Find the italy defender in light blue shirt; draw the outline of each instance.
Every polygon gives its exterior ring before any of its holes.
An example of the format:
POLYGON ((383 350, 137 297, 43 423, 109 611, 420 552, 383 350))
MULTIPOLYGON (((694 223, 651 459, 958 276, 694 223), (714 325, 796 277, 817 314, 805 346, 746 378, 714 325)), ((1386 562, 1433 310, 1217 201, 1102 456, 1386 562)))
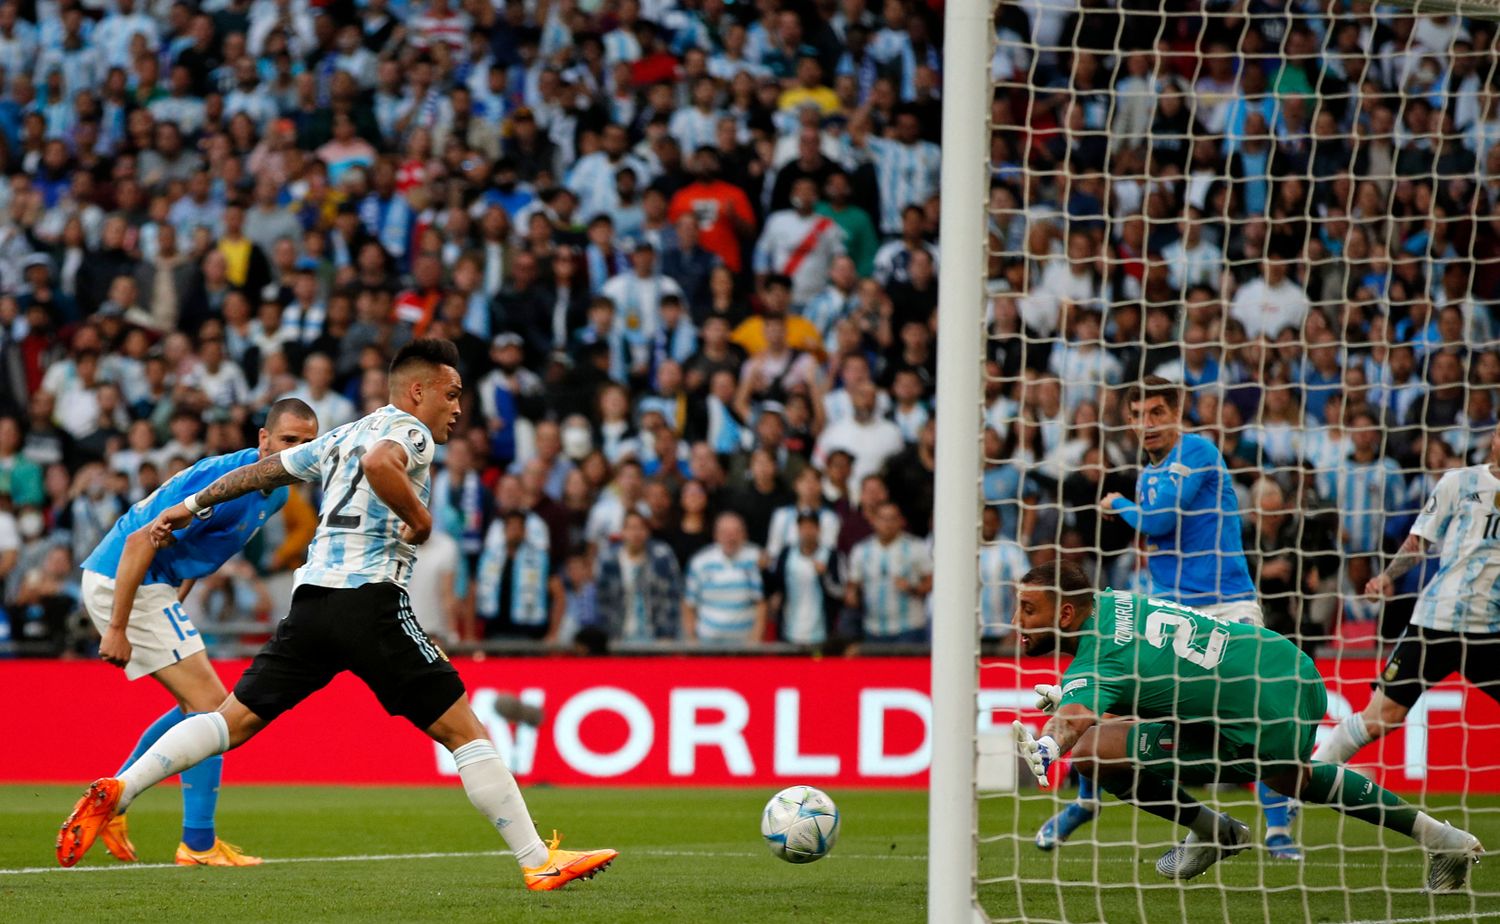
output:
MULTIPOLYGON (((1139 474, 1136 502, 1112 492, 1100 500, 1105 516, 1119 516, 1139 531, 1145 544, 1152 596, 1192 607, 1222 621, 1264 625, 1264 620, 1243 552, 1238 504, 1226 462, 1216 445, 1205 437, 1182 431, 1182 387, 1158 376, 1148 376, 1127 391, 1124 400, 1126 421, 1134 428, 1148 461, 1139 474)), ((1037 847, 1050 851, 1096 815, 1099 806, 1092 781, 1080 780, 1079 798, 1043 825, 1036 837, 1037 847)), ((1293 809, 1287 798, 1258 783, 1258 794, 1267 825, 1266 848, 1278 859, 1301 860, 1301 853, 1289 832, 1293 809)))
MULTIPOLYGON (((157 550, 149 538, 149 528, 157 516, 233 470, 314 438, 319 426, 311 407, 294 398, 273 403, 256 447, 202 460, 178 474, 122 515, 83 564, 82 584, 85 607, 101 636, 100 657, 108 663, 124 668, 129 680, 151 675, 178 703, 146 729, 124 766, 129 766, 165 733, 192 713, 213 712, 228 694, 208 659, 201 637, 182 606, 194 580, 213 574, 240 550, 286 502, 288 487, 248 494, 214 509, 210 517, 195 520, 175 533, 176 543, 157 550)), ((175 858, 179 865, 241 866, 261 862, 216 838, 214 819, 223 758, 216 757, 182 773, 184 807, 183 836, 175 858)), ((109 824, 103 835, 108 852, 123 862, 137 859, 122 813, 109 824)))

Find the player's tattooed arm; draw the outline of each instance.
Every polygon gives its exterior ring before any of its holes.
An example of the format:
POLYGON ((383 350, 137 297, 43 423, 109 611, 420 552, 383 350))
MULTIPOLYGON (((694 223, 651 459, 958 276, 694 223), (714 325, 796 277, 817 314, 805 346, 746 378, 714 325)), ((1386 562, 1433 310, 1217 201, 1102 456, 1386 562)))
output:
POLYGON ((1426 556, 1430 542, 1414 534, 1409 534, 1395 556, 1382 572, 1367 583, 1365 590, 1367 596, 1378 598, 1386 596, 1394 592, 1395 581, 1421 563, 1426 556))
MULTIPOLYGON (((278 455, 273 455, 225 474, 191 498, 197 509, 203 510, 234 499, 256 490, 266 491, 301 480, 286 469, 278 455)), ((161 513, 150 527, 150 538, 155 548, 164 548, 176 541, 172 533, 185 527, 191 522, 194 512, 186 503, 179 503, 161 513)))
POLYGON ((241 467, 224 475, 195 495, 195 500, 201 508, 211 507, 234 499, 257 490, 266 491, 301 480, 287 471, 278 454, 241 467))
POLYGON ((1044 738, 1049 737, 1057 744, 1059 755, 1067 753, 1088 730, 1098 723, 1099 717, 1081 703, 1070 703, 1060 708, 1048 721, 1041 732, 1044 738))

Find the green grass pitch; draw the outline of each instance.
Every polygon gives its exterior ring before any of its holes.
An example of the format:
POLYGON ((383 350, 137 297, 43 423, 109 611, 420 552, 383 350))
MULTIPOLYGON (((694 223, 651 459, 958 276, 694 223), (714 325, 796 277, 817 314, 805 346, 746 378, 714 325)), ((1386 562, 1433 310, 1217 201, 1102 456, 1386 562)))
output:
MULTIPOLYGON (((176 844, 180 802, 173 787, 146 794, 131 810, 132 834, 146 869, 115 864, 99 845, 75 871, 36 871, 51 868, 54 832, 80 788, 48 786, 0 786, 0 919, 11 921, 360 921, 737 922, 911 922, 925 919, 926 798, 919 792, 832 791, 844 817, 840 843, 829 859, 801 867, 776 861, 759 842, 758 814, 770 791, 684 789, 527 790, 538 826, 563 830, 568 844, 618 847, 623 856, 605 875, 554 894, 527 894, 498 837, 475 816, 459 788, 226 787, 220 803, 219 824, 225 837, 275 861, 257 869, 219 870, 166 868, 176 844)), ((1110 804, 1092 832, 1105 846, 1077 842, 1050 856, 1031 848, 1028 837, 1053 806, 1046 799, 1006 797, 982 802, 982 834, 1022 834, 984 845, 980 869, 983 877, 1012 877, 982 888, 983 903, 996 919, 1061 919, 1081 921, 1213 921, 1476 920, 1500 918, 1500 900, 1462 895, 1431 899, 1416 892, 1422 877, 1421 857, 1411 849, 1340 851, 1333 846, 1338 817, 1317 808, 1304 813, 1302 838, 1315 848, 1304 867, 1272 863, 1257 852, 1234 858, 1192 885, 1138 890, 1133 882, 1159 883, 1151 866, 1162 847, 1133 847, 1132 837, 1165 843, 1171 830, 1125 806, 1110 804)), ((1468 799, 1469 819, 1482 840, 1500 846, 1500 799, 1468 799)), ((1500 890, 1500 872, 1481 863, 1473 881, 1480 892, 1500 890)), ((1372 849, 1380 839, 1362 824, 1349 823, 1348 844, 1372 849)), ((1239 818, 1254 819, 1252 804, 1234 805, 1239 818)))

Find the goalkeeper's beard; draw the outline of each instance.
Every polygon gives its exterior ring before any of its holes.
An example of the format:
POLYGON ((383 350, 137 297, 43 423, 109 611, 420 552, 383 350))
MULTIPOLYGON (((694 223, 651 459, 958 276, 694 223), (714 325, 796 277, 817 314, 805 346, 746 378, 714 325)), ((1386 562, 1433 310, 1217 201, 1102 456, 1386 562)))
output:
POLYGON ((1057 639, 1056 630, 1040 633, 1023 633, 1023 650, 1026 655, 1034 657, 1049 654, 1057 647, 1057 639))

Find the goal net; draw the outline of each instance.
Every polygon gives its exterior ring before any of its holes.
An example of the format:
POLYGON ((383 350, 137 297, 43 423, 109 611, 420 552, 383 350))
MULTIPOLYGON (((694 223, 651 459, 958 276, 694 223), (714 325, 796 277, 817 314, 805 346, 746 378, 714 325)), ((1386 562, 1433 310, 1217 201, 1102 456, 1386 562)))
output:
MULTIPOLYGON (((1500 87, 1496 18, 1485 4, 1409 7, 1287 0, 1004 0, 983 10, 949 2, 946 42, 942 288, 939 398, 938 577, 935 597, 932 921, 956 909, 995 920, 1459 920, 1500 918, 1500 876, 1481 863, 1461 894, 1426 895, 1426 855, 1411 839, 1320 805, 1301 805, 1287 831, 1302 859, 1277 859, 1267 847, 1269 819, 1253 786, 1186 787, 1197 799, 1249 825, 1252 847, 1186 883, 1160 877, 1155 861, 1188 831, 1099 792, 1099 814, 1044 851, 1038 831, 1079 794, 1067 760, 1052 768, 1052 789, 1038 789, 1009 746, 1013 718, 1039 735, 1047 717, 1032 707, 1032 684, 1058 682, 1067 656, 1025 657, 1016 646, 1014 582, 1029 568, 1057 557, 1079 565, 1094 584, 1203 607, 1245 597, 1233 573, 1246 574, 1266 625, 1311 655, 1329 690, 1318 742, 1368 704, 1386 662, 1440 564, 1434 546, 1377 601, 1364 588, 1390 564, 1445 472, 1489 461, 1500 396, 1500 87), (1181 385, 1182 443, 1201 438, 1222 457, 1224 501, 1238 542, 1196 538, 1183 524, 1205 499, 1156 497, 1193 464, 1167 458, 1160 484, 1138 477, 1152 458, 1127 412, 1126 389, 1151 375, 1181 385), (1174 525, 1158 537, 1118 512, 1127 501, 1159 509, 1174 525), (1185 576, 1207 558, 1222 560, 1207 592, 1185 576), (950 871, 967 864, 967 892, 950 871)), ((1358 749, 1348 765, 1421 809, 1500 848, 1500 706, 1467 680, 1441 674, 1389 734, 1358 749)), ((1426 623, 1463 631, 1500 630, 1495 566, 1457 576, 1464 600, 1446 599, 1426 623)), ((1467 483, 1475 513, 1500 528, 1500 497, 1484 477, 1467 483)), ((1471 676, 1496 676, 1500 645, 1467 649, 1471 676)), ((1430 644, 1417 655, 1430 673, 1441 663, 1430 644)), ((1448 519, 1448 535, 1472 528, 1448 519)))

